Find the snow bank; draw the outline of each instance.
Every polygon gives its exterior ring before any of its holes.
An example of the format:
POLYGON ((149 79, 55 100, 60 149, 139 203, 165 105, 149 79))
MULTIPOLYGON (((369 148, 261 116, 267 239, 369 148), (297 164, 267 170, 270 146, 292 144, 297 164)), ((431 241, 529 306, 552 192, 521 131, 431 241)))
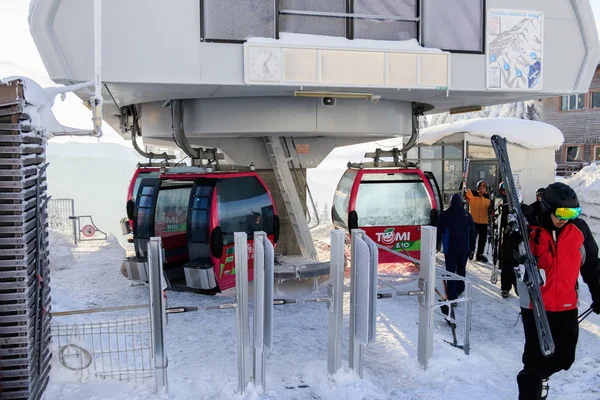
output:
POLYGON ((594 163, 586 167, 570 178, 562 181, 572 187, 577 193, 579 201, 584 203, 600 205, 600 166, 594 163))
POLYGON ((76 247, 72 236, 56 230, 49 230, 49 257, 51 270, 61 270, 69 268, 75 263, 75 259, 72 253, 72 249, 76 247))
POLYGON ((416 39, 412 39, 403 41, 394 41, 359 39, 350 40, 343 37, 323 36, 319 35, 305 34, 282 32, 279 39, 256 37, 249 38, 247 42, 251 44, 267 44, 281 46, 309 46, 319 48, 329 47, 355 49, 382 50, 399 50, 419 52, 442 52, 438 49, 421 47, 416 39))
POLYGON ((576 192, 582 209, 582 216, 586 221, 595 237, 596 241, 600 243, 600 165, 593 164, 584 168, 571 178, 562 180, 562 182, 567 184, 573 188, 576 192))
POLYGON ((534 121, 518 119, 502 118, 488 118, 484 119, 478 119, 459 121, 447 124, 438 125, 420 130, 419 143, 429 145, 433 144, 442 139, 456 133, 464 132, 474 136, 489 139, 496 134, 506 138, 507 141, 517 144, 530 149, 535 149, 551 147, 559 148, 564 141, 564 137, 561 131, 557 128, 551 125, 545 123, 534 121))

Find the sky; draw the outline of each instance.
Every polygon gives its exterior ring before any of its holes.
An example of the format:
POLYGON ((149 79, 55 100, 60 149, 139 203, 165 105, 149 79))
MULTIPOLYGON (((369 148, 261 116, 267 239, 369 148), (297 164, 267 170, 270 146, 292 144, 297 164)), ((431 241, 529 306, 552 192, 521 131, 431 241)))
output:
MULTIPOLYGON (((50 78, 47 72, 29 31, 28 19, 29 7, 29 0, 0 0, 0 79, 12 76, 23 76, 34 80, 43 87, 57 86, 50 78)), ((64 125, 77 128, 92 129, 91 112, 83 105, 81 99, 71 93, 66 96, 64 103, 60 98, 55 101, 53 111, 58 121, 64 125)), ((114 143, 130 146, 130 142, 123 140, 121 136, 104 122, 103 127, 103 136, 100 140, 101 142, 114 143)), ((54 142, 66 142, 71 141, 95 143, 98 139, 86 137, 77 138, 63 137, 51 139, 54 142)))
MULTIPOLYGON (((39 83, 42 87, 55 86, 46 71, 29 31, 28 20, 29 0, 0 0, 0 79, 11 76, 24 76, 32 79, 39 83)), ((78 128, 91 129, 91 112, 84 107, 80 99, 73 94, 68 94, 64 102, 57 100, 53 109, 55 115, 58 121, 67 126, 78 128)), ((99 141, 117 143, 129 146, 130 142, 123 140, 120 135, 106 124, 102 124, 104 135, 99 141)), ((75 138, 66 137, 52 139, 58 142, 72 141, 85 142, 96 142, 98 139, 88 138, 75 138)), ((591 0, 592 7, 597 21, 600 21, 600 0, 591 0)))

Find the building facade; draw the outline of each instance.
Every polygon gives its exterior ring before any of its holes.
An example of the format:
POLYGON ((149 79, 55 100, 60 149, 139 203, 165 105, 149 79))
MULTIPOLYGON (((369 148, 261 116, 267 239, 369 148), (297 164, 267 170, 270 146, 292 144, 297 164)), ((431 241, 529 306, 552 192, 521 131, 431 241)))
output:
POLYGON ((586 93, 548 98, 543 100, 542 120, 559 128, 564 133, 565 141, 556 154, 556 161, 560 170, 578 167, 586 163, 600 161, 600 65, 596 70, 590 88, 586 93))

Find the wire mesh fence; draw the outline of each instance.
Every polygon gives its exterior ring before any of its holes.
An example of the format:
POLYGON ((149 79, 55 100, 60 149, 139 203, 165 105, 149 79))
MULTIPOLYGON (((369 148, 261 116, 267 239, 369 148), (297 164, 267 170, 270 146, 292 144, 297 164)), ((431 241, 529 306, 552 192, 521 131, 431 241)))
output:
POLYGON ((112 320, 70 323, 53 321, 52 328, 53 343, 58 346, 58 353, 61 364, 66 368, 77 371, 86 370, 97 377, 131 381, 155 377, 151 336, 151 327, 150 316, 142 316, 112 320))
POLYGON ((48 206, 48 220, 50 229, 59 230, 66 233, 71 234, 73 233, 73 221, 69 218, 74 216, 74 199, 50 199, 48 206))

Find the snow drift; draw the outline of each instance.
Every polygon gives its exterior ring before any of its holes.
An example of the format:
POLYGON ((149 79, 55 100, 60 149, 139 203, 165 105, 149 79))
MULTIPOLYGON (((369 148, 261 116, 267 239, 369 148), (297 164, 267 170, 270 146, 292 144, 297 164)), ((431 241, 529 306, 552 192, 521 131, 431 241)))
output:
POLYGON ((571 178, 563 180, 562 182, 569 185, 576 191, 582 210, 582 216, 588 223, 598 243, 600 243, 600 166, 594 163, 584 168, 571 178))
POLYGON ((61 270, 69 268, 75 263, 75 259, 72 253, 72 249, 76 247, 72 236, 56 230, 49 230, 49 257, 52 270, 61 270))

